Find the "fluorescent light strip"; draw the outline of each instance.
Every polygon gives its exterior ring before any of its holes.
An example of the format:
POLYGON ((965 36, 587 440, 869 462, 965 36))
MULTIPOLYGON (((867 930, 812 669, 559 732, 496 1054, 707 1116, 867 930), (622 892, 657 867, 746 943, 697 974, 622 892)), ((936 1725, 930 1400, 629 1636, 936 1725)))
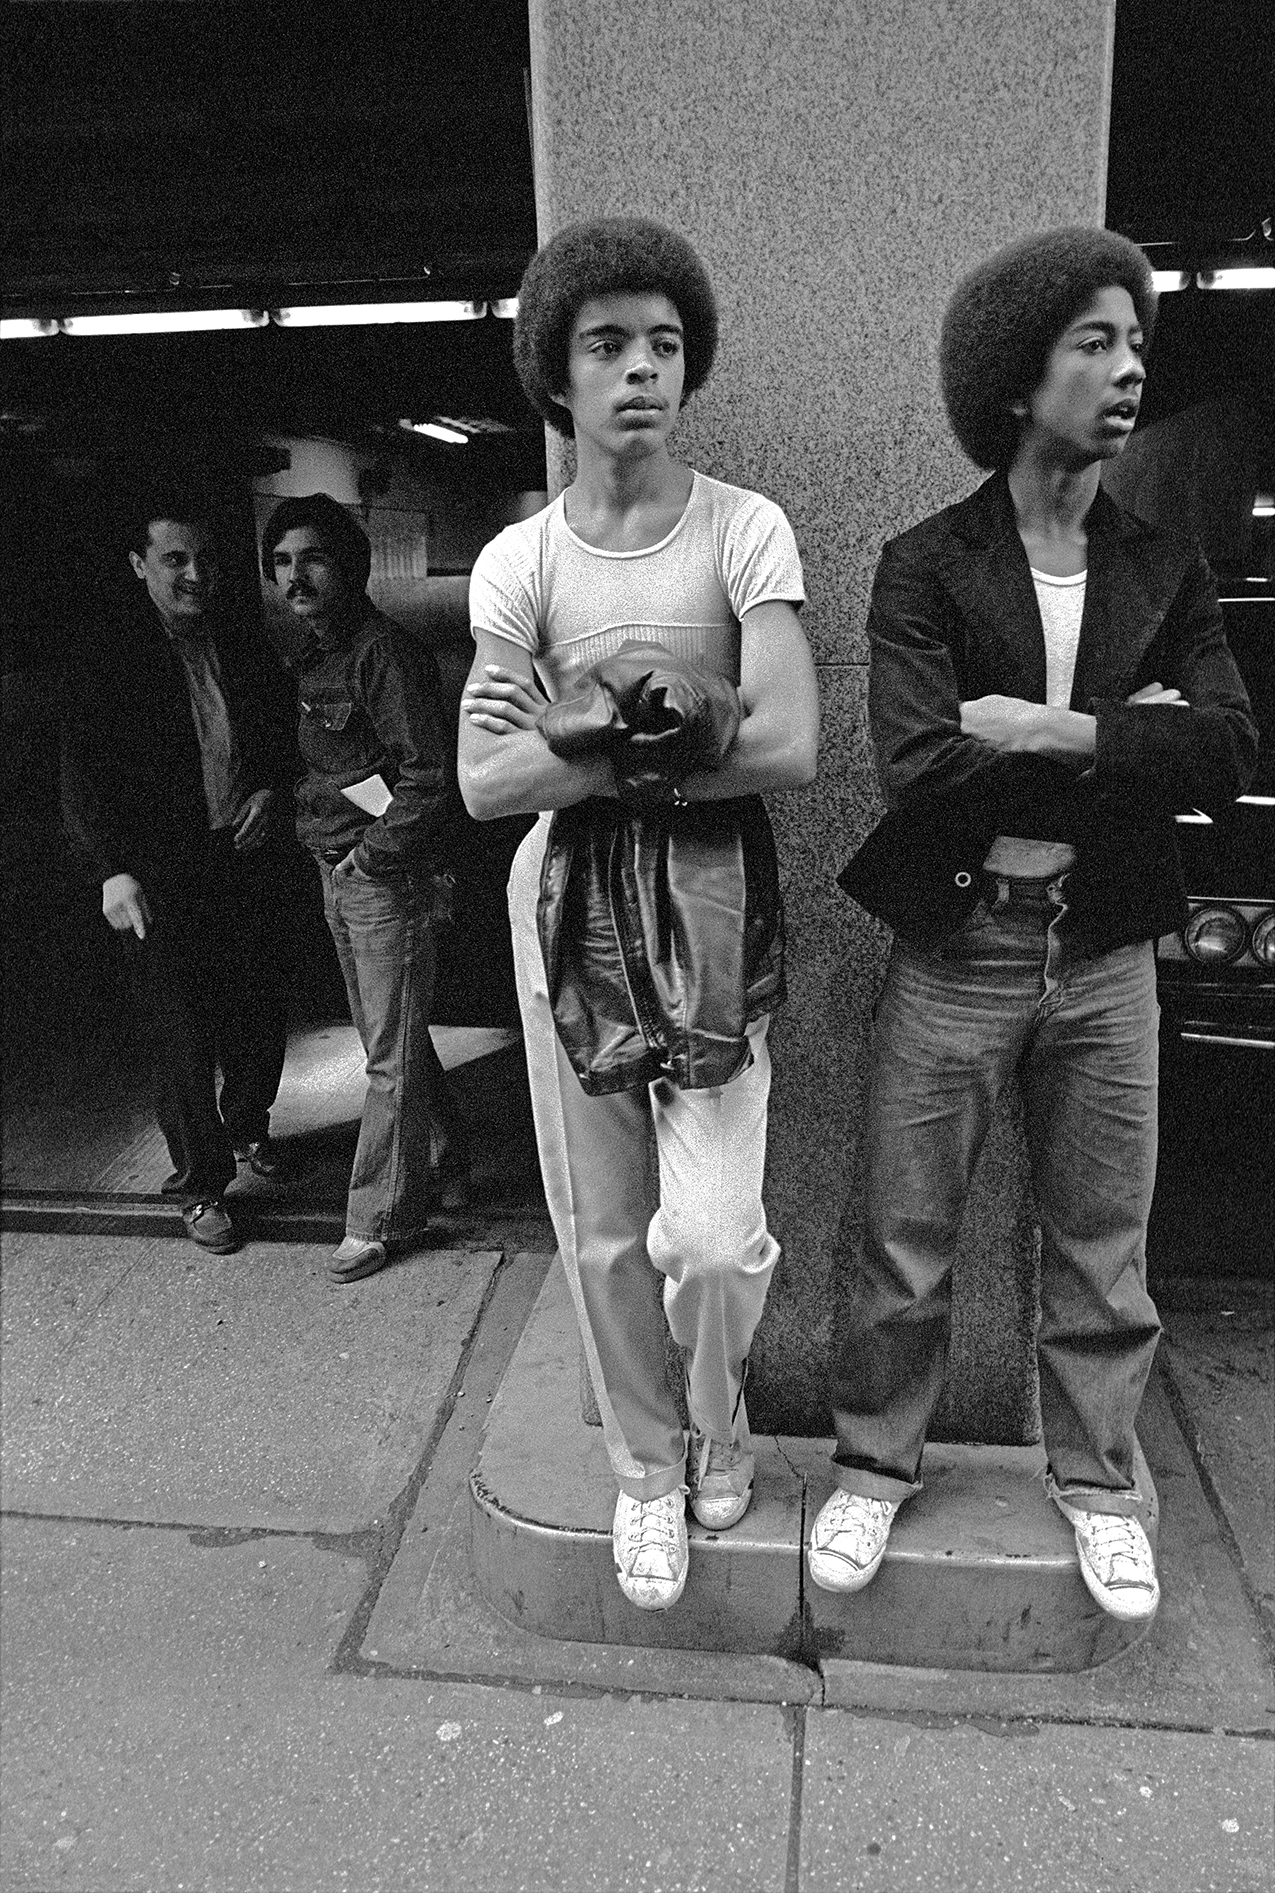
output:
POLYGON ((1260 807, 1275 807, 1275 796, 1271 796, 1247 794, 1242 794, 1237 799, 1238 803, 1260 807))
POLYGON ((55 335, 58 331, 58 324, 56 320, 47 318, 24 318, 0 318, 0 339, 32 339, 55 335))
POLYGON ((59 326, 70 336, 107 336, 223 330, 247 327, 259 328, 266 326, 267 316, 265 310, 220 310, 133 312, 122 314, 80 315, 61 318, 59 326))
POLYGON ((1197 284, 1201 290, 1266 290, 1275 289, 1275 266, 1254 266, 1250 267, 1224 267, 1212 272, 1202 272, 1197 275, 1197 284))
POLYGON ((490 305, 491 313, 496 317, 502 319, 515 319, 518 313, 518 300, 517 297, 493 301, 490 305))
POLYGON ((431 422, 419 423, 405 422, 400 424, 416 433, 453 445, 468 445, 468 436, 459 430, 437 423, 431 422))
POLYGON ((1190 283, 1191 279, 1189 272, 1177 270, 1170 271, 1162 270, 1153 270, 1152 274, 1154 289, 1161 294, 1185 290, 1190 283))
POLYGON ((325 326, 349 326, 396 323, 456 322, 478 320, 486 314, 487 304, 482 302, 438 301, 336 305, 295 306, 270 311, 272 320, 281 326, 296 327, 325 326))

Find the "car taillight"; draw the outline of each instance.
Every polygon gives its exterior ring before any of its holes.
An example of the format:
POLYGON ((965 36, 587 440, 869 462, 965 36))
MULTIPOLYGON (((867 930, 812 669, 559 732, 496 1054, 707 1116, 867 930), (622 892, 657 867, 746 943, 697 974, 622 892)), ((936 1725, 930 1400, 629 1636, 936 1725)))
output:
POLYGON ((1256 960, 1265 967, 1275 968, 1275 909, 1265 915, 1255 926, 1252 937, 1251 950, 1256 960))
POLYGON ((1199 963, 1216 965, 1230 963, 1243 953, 1247 940, 1247 928, 1240 914, 1228 907, 1210 905, 1195 911, 1183 931, 1183 942, 1190 956, 1199 963))

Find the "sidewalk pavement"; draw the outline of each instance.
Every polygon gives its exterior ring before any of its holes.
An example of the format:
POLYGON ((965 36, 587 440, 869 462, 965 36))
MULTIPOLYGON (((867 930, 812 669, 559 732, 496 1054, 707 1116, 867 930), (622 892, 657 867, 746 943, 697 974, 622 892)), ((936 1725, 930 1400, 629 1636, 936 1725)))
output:
POLYGON ((546 1275, 548 1255, 425 1248, 344 1292, 326 1285, 323 1244, 259 1242, 225 1259, 168 1236, 5 1235, 3 1246, 3 1760, 0 1883, 7 1893, 386 1889, 819 1893, 908 1887, 1052 1893, 1249 1893, 1272 1886, 1275 1596, 1270 1478, 1271 1328, 1269 1297, 1257 1283, 1175 1283, 1141 1435, 1160 1491, 1164 1607, 1145 1641, 1086 1677, 985 1677, 847 1663, 834 1673, 777 1658, 557 1642, 518 1630, 477 1598, 469 1568, 467 1482, 488 1407, 546 1275))

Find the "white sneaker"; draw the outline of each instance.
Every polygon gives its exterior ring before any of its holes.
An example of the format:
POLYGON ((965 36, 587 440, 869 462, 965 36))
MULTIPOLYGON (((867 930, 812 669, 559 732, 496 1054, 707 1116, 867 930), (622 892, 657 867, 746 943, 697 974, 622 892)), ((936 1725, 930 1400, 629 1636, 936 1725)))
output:
POLYGON ((640 1609, 666 1609, 676 1603, 684 1590, 688 1567, 688 1546, 685 1513, 686 1488, 679 1486, 672 1493, 641 1502, 622 1491, 618 1496, 613 1523, 613 1546, 617 1577, 622 1593, 640 1609))
POLYGON ((824 1503, 811 1532, 808 1561, 811 1578, 822 1589, 837 1592, 853 1592, 867 1585, 880 1567, 898 1503, 852 1493, 839 1489, 824 1503))
POLYGON ((688 1469, 691 1511, 700 1524, 714 1531, 727 1530, 742 1518, 751 1500, 755 1469, 755 1456, 732 1442, 721 1441, 692 1428, 688 1469))
POLYGON ((1074 1528, 1081 1573, 1088 1590, 1104 1611, 1122 1620, 1148 1620, 1155 1614, 1160 1597, 1153 1552, 1142 1523, 1134 1516, 1082 1510, 1069 1503, 1067 1515, 1074 1528))

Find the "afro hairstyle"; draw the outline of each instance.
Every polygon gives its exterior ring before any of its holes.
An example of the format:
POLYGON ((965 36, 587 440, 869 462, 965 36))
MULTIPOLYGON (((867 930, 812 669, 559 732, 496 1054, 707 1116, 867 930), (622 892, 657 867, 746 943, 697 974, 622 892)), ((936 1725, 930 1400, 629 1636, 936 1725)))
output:
POLYGON ((307 496, 285 499, 271 513, 261 538, 261 566, 263 577, 274 583, 273 553, 283 538, 295 528, 310 527, 319 533, 346 581, 357 594, 366 590, 371 568, 371 544, 364 529, 345 507, 324 492, 307 496))
POLYGON ((1114 286, 1128 290, 1146 342, 1150 341, 1158 304, 1150 265, 1142 251, 1128 239, 1103 229, 1076 226, 1055 229, 1015 240, 974 268, 960 281, 949 302, 942 326, 939 353, 942 392, 951 426, 964 453, 981 469, 1006 469, 1016 453, 1022 425, 1011 406, 1026 399, 1043 378, 1050 353, 1061 335, 1103 289, 1114 286))
POLYGON ((687 239, 654 220, 633 216, 587 219, 567 226, 538 251, 527 268, 520 287, 514 337, 514 361, 525 393, 550 426, 569 438, 575 433, 571 414, 553 398, 567 387, 570 334, 581 306, 590 299, 617 293, 662 294, 674 305, 682 321, 685 368, 683 404, 707 381, 716 351, 718 328, 716 301, 703 264, 687 239))

